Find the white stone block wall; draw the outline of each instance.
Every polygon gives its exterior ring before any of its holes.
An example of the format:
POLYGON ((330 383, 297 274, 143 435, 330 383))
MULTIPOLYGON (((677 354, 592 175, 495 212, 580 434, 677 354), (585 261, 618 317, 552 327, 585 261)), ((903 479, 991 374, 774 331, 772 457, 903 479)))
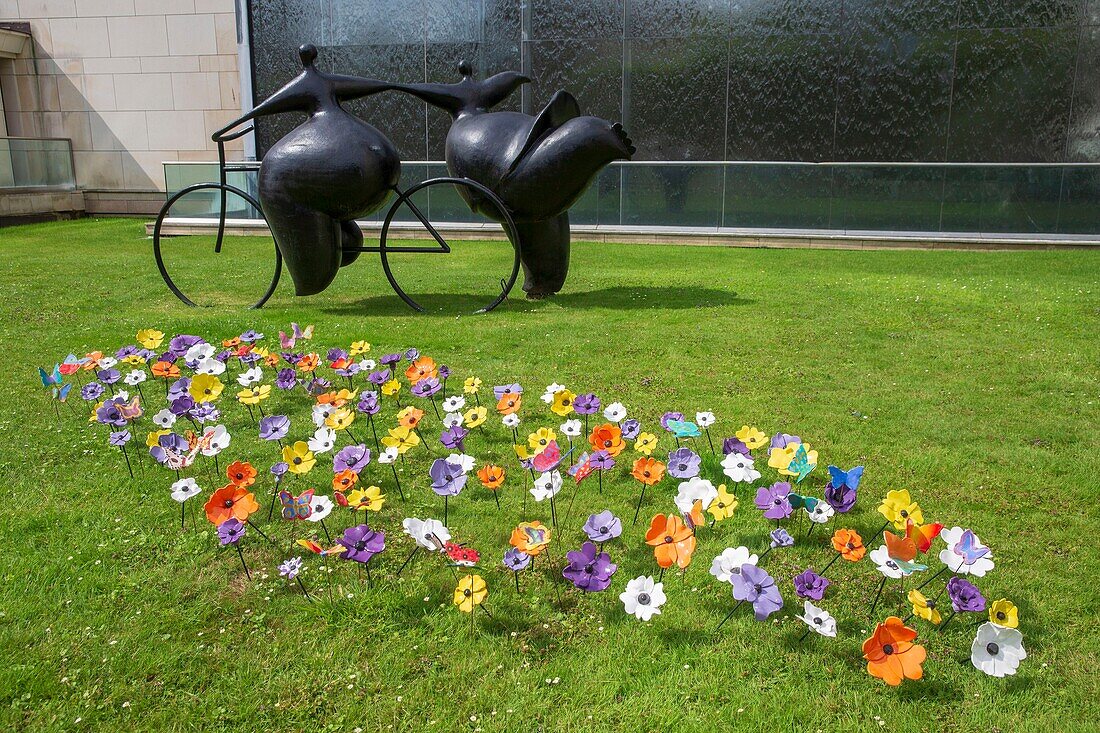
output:
MULTIPOLYGON (((241 107, 234 0, 0 0, 0 20, 30 22, 34 44, 17 60, 0 60, 0 74, 8 136, 63 137, 72 139, 78 186, 91 193, 88 210, 144 212, 163 199, 163 161, 217 160, 216 147, 209 134, 240 114, 241 107)), ((241 141, 233 141, 231 157, 241 156, 241 141)))

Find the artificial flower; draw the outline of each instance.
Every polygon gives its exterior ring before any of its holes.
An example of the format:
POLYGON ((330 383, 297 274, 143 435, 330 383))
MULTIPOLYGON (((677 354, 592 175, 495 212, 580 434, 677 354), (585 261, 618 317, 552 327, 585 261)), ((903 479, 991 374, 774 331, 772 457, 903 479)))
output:
POLYGON ((604 408, 603 415, 605 419, 612 423, 618 424, 624 419, 626 418, 627 412, 624 406, 619 402, 614 402, 604 408))
POLYGON ((310 514, 305 518, 309 521, 314 522, 321 522, 334 510, 334 502, 328 497, 323 495, 315 494, 310 503, 310 514))
POLYGON ((807 599, 804 603, 804 609, 803 614, 796 616, 801 620, 812 630, 820 635, 832 638, 835 638, 837 634, 837 624, 835 618, 825 610, 816 606, 807 599))
POLYGON ((474 574, 461 578, 454 592, 453 603, 461 611, 465 613, 472 613, 475 607, 483 603, 488 594, 486 582, 480 575, 474 574))
POLYGON ((689 448, 681 447, 669 453, 667 464, 667 469, 668 473, 671 477, 683 479, 689 479, 698 476, 701 464, 701 460, 699 456, 689 448))
POLYGON ((553 413, 561 417, 565 417, 574 412, 573 402, 576 395, 569 390, 563 388, 554 394, 552 403, 550 408, 553 413))
POLYGON ((199 494, 202 490, 193 478, 182 478, 171 484, 171 498, 176 501, 182 503, 190 498, 199 494))
POLYGON ((336 437, 334 430, 327 427, 319 427, 307 443, 309 450, 316 454, 323 454, 333 449, 335 445, 336 437))
POLYGON ((288 470, 292 473, 302 475, 308 473, 317 462, 307 443, 303 441, 298 441, 293 444, 285 446, 282 451, 282 458, 288 465, 288 470))
POLYGON ((136 341, 143 347, 147 349, 157 349, 163 341, 164 337, 164 333, 155 329, 142 329, 137 332, 136 337, 136 341))
POLYGON ((528 444, 536 456, 548 447, 550 443, 555 441, 557 437, 553 430, 543 427, 528 435, 528 444))
POLYGON ((335 541, 346 549, 340 554, 340 558, 362 563, 368 562, 372 557, 385 549, 385 538, 383 532, 371 530, 368 525, 364 524, 347 528, 342 536, 335 541))
POLYGON ((533 556, 540 554, 550 544, 552 531, 537 521, 520 523, 513 531, 510 537, 510 544, 521 552, 533 556))
POLYGON ((227 476, 232 484, 239 487, 247 487, 253 484, 257 475, 256 469, 247 461, 237 461, 230 464, 226 469, 227 476))
POLYGON ((990 622, 1002 626, 1015 629, 1019 624, 1019 618, 1017 606, 1007 599, 1002 598, 989 605, 989 618, 990 622))
POLYGON ((735 436, 747 446, 751 450, 761 447, 767 443, 768 439, 765 433, 764 433, 754 426, 743 425, 740 429, 735 432, 735 436))
POLYGON ((909 574, 896 562, 890 557, 887 546, 883 545, 878 548, 870 552, 869 556, 871 560, 876 566, 879 572, 886 578, 898 579, 906 576, 909 574))
POLYGON ((912 607, 912 614, 928 621, 935 625, 939 625, 942 619, 941 612, 937 609, 935 600, 924 596, 918 589, 913 589, 908 592, 907 598, 912 607))
POLYGON ((235 517, 231 517, 217 525, 217 532, 220 544, 223 546, 231 545, 236 546, 244 536, 246 532, 245 524, 235 517))
POLYGON ((380 487, 371 485, 365 489, 354 489, 347 497, 348 505, 357 511, 371 511, 376 512, 380 511, 386 500, 386 496, 381 491, 380 487))
POLYGON ((807 598, 820 601, 830 583, 828 579, 820 575, 810 568, 797 575, 793 579, 793 583, 797 595, 802 598, 807 598))
POLYGON ((739 504, 736 496, 728 491, 725 484, 720 484, 717 488, 717 495, 706 509, 712 516, 716 522, 719 522, 732 517, 739 504))
POLYGON ((792 488, 788 482, 777 482, 768 487, 759 487, 755 499, 755 503, 758 509, 763 510, 765 518, 777 520, 789 517, 793 510, 789 497, 792 488))
POLYGON ((610 423, 605 423, 594 428, 589 438, 589 442, 594 451, 604 450, 612 457, 617 457, 625 447, 620 428, 610 423))
POLYGON ((464 382, 464 392, 467 394, 476 394, 479 392, 482 381, 479 377, 468 377, 464 382))
POLYGON ((432 490, 439 496, 457 496, 465 485, 467 478, 466 474, 461 465, 440 458, 434 460, 429 470, 432 490))
POLYGON ((498 413, 504 416, 514 415, 519 412, 522 406, 522 395, 515 393, 505 393, 499 400, 496 407, 498 413))
POLYGON ((403 528, 406 534, 412 538, 419 547, 434 552, 442 551, 451 538, 450 532, 440 521, 432 519, 422 520, 411 517, 403 520, 403 528))
POLYGON ((607 589, 610 585, 612 577, 617 570, 617 565, 611 562, 610 555, 606 552, 600 551, 592 541, 584 542, 580 551, 571 551, 566 554, 567 565, 563 568, 562 575, 573 583, 577 588, 587 592, 599 592, 607 589))
POLYGON ((208 520, 216 526, 220 525, 228 519, 234 518, 246 523, 249 516, 260 508, 255 500, 253 494, 243 487, 230 484, 213 493, 204 506, 204 510, 208 520))
POLYGON ((762 621, 783 607, 783 600, 774 578, 763 569, 755 565, 747 564, 742 566, 740 573, 731 576, 731 581, 733 588, 733 596, 736 600, 748 602, 752 605, 756 621, 762 621))
POLYGON ((642 483, 648 486, 652 486, 659 482, 663 477, 665 472, 665 464, 653 458, 640 458, 635 461, 631 472, 632 476, 642 483))
POLYGON ((505 478, 505 470, 499 466, 490 463, 483 466, 476 474, 485 488, 496 491, 503 483, 505 478))
POLYGON ((416 433, 405 426, 399 426, 389 430, 388 435, 381 437, 381 444, 390 448, 396 449, 399 455, 402 455, 412 448, 420 444, 420 438, 416 433))
POLYGON ((587 537, 594 542, 604 543, 620 536, 622 532, 622 522, 609 510, 605 510, 599 513, 590 515, 582 528, 587 537))
POLYGON ((971 661, 976 668, 990 676, 999 677, 1015 675, 1021 661, 1027 657, 1023 644, 1022 634, 1016 629, 989 622, 980 625, 971 646, 971 661))
POLYGON ((946 589, 954 612, 980 612, 986 610, 986 600, 977 587, 967 579, 960 577, 953 577, 947 582, 946 589))
POLYGON ((653 576, 640 576, 629 581, 624 591, 618 596, 624 605, 625 612, 642 621, 649 621, 653 616, 661 613, 660 607, 666 602, 667 598, 663 591, 663 583, 655 582, 653 576))
POLYGON ((878 508, 879 513, 888 521, 892 523, 897 531, 904 531, 910 519, 918 525, 923 524, 923 516, 920 506, 911 500, 908 490, 893 490, 888 492, 878 508))
POLYGON ((224 388, 224 384, 215 376, 204 374, 199 374, 192 378, 190 384, 189 393, 196 403, 209 402, 216 400, 221 394, 224 388))
POLYGON ((463 424, 470 429, 478 427, 484 423, 487 417, 487 409, 483 406, 477 406, 466 411, 463 416, 463 424))
POLYGON ((723 469, 723 473, 733 481, 740 482, 751 483, 760 478, 761 474, 754 467, 754 462, 752 458, 737 452, 733 452, 724 456, 721 462, 723 469))
POLYGON ((853 562, 861 560, 866 553, 866 548, 859 534, 852 530, 843 528, 838 530, 832 535, 831 542, 833 547, 845 560, 853 562))
MULTIPOLYGON (((710 481, 697 476, 678 484, 678 494, 674 498, 674 503, 683 516, 691 515, 696 508, 700 512, 711 504, 718 497, 718 491, 710 481)), ((701 515, 697 518, 701 520, 701 515)))
POLYGON ((938 536, 945 542, 946 547, 939 552, 939 560, 955 574, 971 574, 977 577, 981 577, 994 568, 993 555, 989 548, 980 542, 979 538, 971 530, 958 527, 954 527, 950 529, 943 529, 938 536))
POLYGON ((679 517, 672 515, 657 514, 653 519, 645 537, 647 544, 653 547, 654 554, 660 568, 668 568, 675 564, 681 568, 686 568, 690 563, 696 544, 696 540, 692 532, 679 517))
POLYGON ((561 489, 563 485, 563 479, 561 473, 556 470, 552 470, 541 473, 533 482, 530 492, 536 502, 540 502, 546 499, 554 497, 561 489))
POLYGON ((917 635, 916 631, 905 626, 901 619, 895 616, 889 616, 884 623, 878 624, 871 637, 864 641, 862 648, 864 657, 867 661, 867 670, 869 674, 882 680, 888 685, 897 686, 905 679, 920 679, 923 675, 922 665, 926 657, 926 652, 923 646, 913 643, 917 635))
POLYGON ((756 565, 760 557, 744 546, 727 548, 712 560, 709 572, 717 579, 722 582, 732 583, 732 576, 740 574, 743 565, 756 565))
POLYGON ((433 359, 427 356, 415 359, 406 370, 405 375, 409 382, 414 385, 420 381, 427 378, 438 378, 438 373, 437 368, 433 359))
POLYGON ((658 440, 657 436, 651 433, 643 432, 638 435, 634 445, 634 450, 646 456, 650 456, 657 446, 658 440))

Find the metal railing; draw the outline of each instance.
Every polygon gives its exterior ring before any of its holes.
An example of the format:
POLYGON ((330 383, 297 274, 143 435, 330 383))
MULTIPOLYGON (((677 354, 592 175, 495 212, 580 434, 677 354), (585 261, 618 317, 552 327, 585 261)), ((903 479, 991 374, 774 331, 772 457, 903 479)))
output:
POLYGON ((0 137, 0 189, 45 189, 72 190, 76 188, 75 169, 71 141, 66 138, 44 138, 0 137))

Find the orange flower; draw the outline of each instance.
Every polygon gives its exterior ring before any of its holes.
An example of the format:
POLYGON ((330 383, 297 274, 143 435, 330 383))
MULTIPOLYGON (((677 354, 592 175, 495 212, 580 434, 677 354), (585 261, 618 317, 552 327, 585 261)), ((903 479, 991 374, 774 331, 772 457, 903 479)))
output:
POLYGON ((639 481, 648 486, 652 486, 659 482, 664 476, 666 465, 653 458, 643 457, 636 460, 633 465, 632 474, 639 481))
POLYGON ((625 448, 625 442, 622 440, 621 431, 618 427, 610 423, 605 423, 594 428, 589 439, 590 444, 594 451, 605 450, 612 456, 618 456, 621 451, 625 448))
POLYGON ((334 491, 341 492, 349 490, 354 487, 358 480, 358 474, 348 468, 334 475, 332 482, 334 491))
POLYGON ((517 413, 521 408, 521 395, 516 393, 505 393, 498 402, 496 408, 499 414, 506 415, 517 413))
POLYGON ((477 473, 478 478, 485 487, 491 490, 495 490, 503 484, 505 476, 505 472, 503 468, 493 464, 485 464, 477 473))
POLYGON ((550 544, 552 529, 544 526, 538 521, 520 523, 513 531, 510 538, 510 544, 518 550, 530 556, 535 556, 539 554, 550 544))
POLYGON ((398 415, 398 424, 412 430, 416 428, 424 415, 424 411, 411 406, 406 406, 398 415))
POLYGON ((356 392, 344 388, 337 391, 335 390, 321 394, 316 397, 317 404, 329 404, 335 407, 341 407, 347 404, 349 400, 354 399, 356 392))
POLYGON ((434 361, 431 357, 423 356, 413 362, 406 370, 405 374, 410 384, 414 384, 428 377, 437 377, 438 372, 434 361))
POLYGON ((204 506, 207 519, 216 526, 221 524, 229 518, 235 518, 242 522, 247 522, 249 516, 260 508, 253 495, 243 487, 229 484, 213 493, 204 506))
POLYGON ((330 368, 334 369, 344 369, 348 367, 352 362, 346 357, 342 357, 333 361, 329 364, 330 368))
POLYGON ((863 655, 867 662, 867 672, 873 676, 881 679, 889 685, 897 686, 905 679, 919 679, 923 676, 922 664, 926 658, 926 651, 924 647, 913 643, 917 635, 916 631, 905 626, 901 619, 895 616, 889 616, 884 623, 878 625, 873 633, 862 645, 863 655))
POLYGON ((180 368, 173 363, 168 361, 158 361, 152 366, 151 371, 154 377, 169 379, 175 379, 180 377, 180 368))
POLYGON ((230 348, 236 347, 240 345, 241 341, 239 337, 233 337, 222 340, 223 347, 230 348))
POLYGON ((275 367, 279 365, 281 356, 277 353, 271 353, 264 357, 264 364, 270 367, 275 367))
POLYGON ((866 553, 866 549, 859 534, 853 530, 847 529, 838 529, 832 536, 832 544, 835 550, 846 560, 854 562, 858 561, 863 558, 866 553))
POLYGON ((99 360, 103 358, 103 351, 96 351, 88 352, 84 358, 88 360, 83 364, 82 369, 85 371, 91 371, 97 369, 99 360))
POLYGON ((667 568, 675 564, 681 568, 686 568, 689 564, 696 545, 696 540, 692 532, 678 516, 658 514, 653 519, 650 527, 646 534, 646 543, 653 546, 656 559, 660 568, 667 568))
POLYGON ((319 356, 315 353, 309 353, 302 357, 297 363, 297 368, 304 372, 309 373, 315 371, 319 364, 319 356))
POLYGON ((239 461, 231 464, 227 467, 227 476, 233 485, 240 487, 247 487, 253 484, 257 475, 256 469, 247 461, 243 462, 239 461))

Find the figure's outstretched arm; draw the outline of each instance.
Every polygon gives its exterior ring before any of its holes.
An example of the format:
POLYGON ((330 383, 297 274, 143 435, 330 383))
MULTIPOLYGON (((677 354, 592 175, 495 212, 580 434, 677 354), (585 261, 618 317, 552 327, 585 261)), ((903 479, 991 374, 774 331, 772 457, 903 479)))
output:
POLYGON ((357 99, 393 89, 394 85, 388 82, 372 79, 346 75, 326 75, 325 79, 331 83, 336 96, 340 101, 357 99))
POLYGON ((410 94, 433 106, 454 114, 466 106, 471 97, 459 84, 419 83, 415 84, 393 83, 389 88, 410 94))
POLYGON ((227 141, 239 137, 242 133, 230 135, 229 131, 252 119, 284 112, 302 110, 305 99, 300 90, 300 82, 303 76, 299 76, 277 91, 268 98, 243 115, 213 133, 211 137, 215 142, 227 141))

